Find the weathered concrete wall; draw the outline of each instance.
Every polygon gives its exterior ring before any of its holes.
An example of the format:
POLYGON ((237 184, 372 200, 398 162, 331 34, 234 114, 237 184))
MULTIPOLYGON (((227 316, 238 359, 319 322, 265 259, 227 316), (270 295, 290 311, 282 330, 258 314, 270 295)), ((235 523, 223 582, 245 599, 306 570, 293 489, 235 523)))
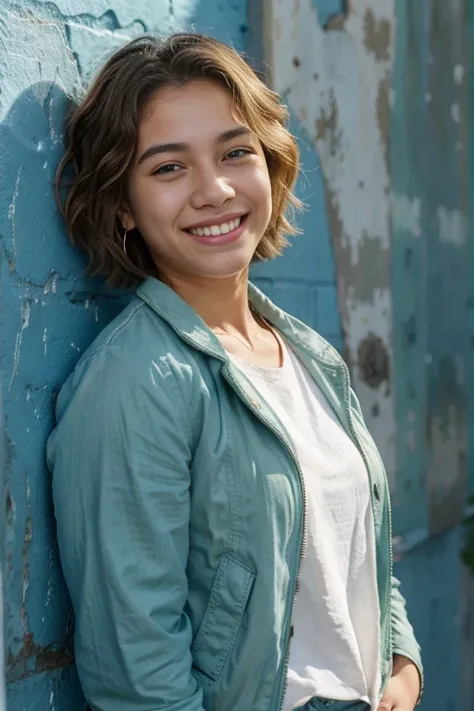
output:
POLYGON ((473 65, 468 56, 467 1, 417 3, 399 0, 397 7, 397 27, 390 129, 391 183, 393 207, 392 270, 394 365, 393 385, 395 396, 397 471, 395 498, 398 509, 396 522, 402 545, 408 553, 398 566, 408 590, 412 613, 427 651, 427 684, 426 709, 455 709, 474 708, 474 641, 472 618, 474 588, 472 574, 461 566, 460 557, 464 533, 461 522, 474 476, 474 458, 468 456, 468 443, 474 431, 468 436, 469 408, 472 423, 474 401, 468 378, 474 364, 474 328, 469 319, 469 295, 472 290, 473 267, 469 260, 472 229, 468 231, 468 189, 472 191, 472 178, 467 169, 470 122, 466 111, 469 97, 467 81, 473 65))
POLYGON ((392 365, 390 271, 390 205, 388 163, 388 105, 393 48, 394 12, 393 0, 338 2, 318 13, 318 3, 311 0, 289 0, 285 3, 269 2, 267 6, 267 58, 272 70, 275 88, 287 97, 292 112, 300 123, 307 138, 317 151, 325 187, 326 208, 337 267, 338 299, 344 335, 345 353, 370 427, 382 452, 391 482, 395 469, 393 398, 391 383, 392 365))
POLYGON ((398 469, 396 501, 404 516, 398 516, 398 533, 425 532, 433 534, 446 530, 461 521, 467 498, 467 421, 466 374, 469 357, 469 331, 466 318, 469 276, 467 254, 467 141, 468 137, 466 73, 467 63, 466 1, 458 0, 450 3, 398 3, 398 23, 391 120, 391 186, 393 198, 393 260, 394 342, 398 469), (427 503, 419 506, 420 498, 427 503))
POLYGON ((265 46, 275 88, 287 97, 288 103, 320 165, 336 269, 339 310, 342 319, 344 350, 368 425, 380 448, 392 487, 398 574, 402 579, 411 615, 424 649, 427 672, 427 692, 421 708, 439 711, 474 708, 472 683, 474 651, 472 630, 473 582, 458 560, 464 534, 460 523, 474 478, 474 457, 468 458, 467 422, 474 444, 474 398, 468 396, 467 382, 474 383, 472 259, 474 245, 467 242, 467 100, 468 36, 466 22, 469 11, 472 45, 473 10, 467 0, 418 2, 407 0, 351 0, 332 4, 309 0, 268 0, 265 6, 265 46))
MULTIPOLYGON (((82 711, 84 707, 71 658, 69 604, 57 560, 48 474, 44 464, 44 442, 50 429, 55 392, 95 334, 123 306, 122 298, 83 276, 84 262, 69 246, 54 205, 52 180, 62 149, 62 130, 67 96, 76 94, 107 52, 140 32, 192 26, 247 50, 256 62, 269 61, 274 86, 285 95, 292 113, 292 128, 300 144, 303 168, 297 191, 307 207, 300 221, 303 231, 282 259, 254 268, 254 279, 277 302, 315 327, 346 354, 369 426, 381 448, 394 493, 397 549, 405 554, 397 565, 415 625, 425 650, 428 689, 422 707, 434 711, 459 711, 474 708, 472 619, 473 581, 458 563, 463 529, 458 527, 415 548, 410 547, 459 520, 467 488, 465 471, 466 381, 474 385, 474 338, 468 352, 464 334, 474 332, 474 307, 468 329, 459 328, 452 314, 463 313, 462 302, 467 293, 466 210, 463 160, 467 128, 465 102, 467 68, 464 14, 470 12, 471 43, 474 47, 474 12, 467 0, 420 2, 405 0, 155 0, 3 0, 0 27, 0 250, 1 362, 7 442, 6 461, 7 518, 6 617, 9 706, 13 711, 82 711), (449 512, 438 501, 451 500, 449 512)), ((470 404, 470 432, 474 444, 474 407, 470 404)), ((474 253, 472 236, 467 246, 474 253)))
POLYGON ((44 464, 44 443, 52 424, 54 394, 86 346, 122 305, 119 295, 105 292, 100 282, 83 278, 84 263, 68 244, 54 204, 52 181, 62 150, 62 134, 67 95, 76 95, 105 54, 138 33, 191 27, 210 33, 243 49, 255 42, 248 29, 246 0, 134 0, 59 0, 50 3, 39 0, 3 0, 0 22, 0 226, 1 362, 6 438, 7 541, 6 594, 7 677, 9 682, 9 708, 13 711, 79 711, 85 707, 72 665, 69 602, 60 572, 55 541, 49 477, 44 464))

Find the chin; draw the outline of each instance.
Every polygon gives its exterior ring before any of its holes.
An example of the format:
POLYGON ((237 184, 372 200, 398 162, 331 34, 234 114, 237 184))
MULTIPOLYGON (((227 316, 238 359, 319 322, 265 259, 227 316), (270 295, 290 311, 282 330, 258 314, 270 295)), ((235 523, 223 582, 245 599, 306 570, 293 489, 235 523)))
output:
POLYGON ((239 276, 244 272, 248 271, 250 264, 250 259, 246 260, 240 260, 231 264, 226 264, 211 266, 211 268, 208 264, 205 270, 207 278, 225 279, 239 276))
POLYGON ((211 259, 203 266, 201 274, 209 278, 219 278, 223 279, 237 276, 248 270, 253 256, 254 251, 245 250, 245 254, 243 251, 239 254, 220 255, 220 258, 211 259))

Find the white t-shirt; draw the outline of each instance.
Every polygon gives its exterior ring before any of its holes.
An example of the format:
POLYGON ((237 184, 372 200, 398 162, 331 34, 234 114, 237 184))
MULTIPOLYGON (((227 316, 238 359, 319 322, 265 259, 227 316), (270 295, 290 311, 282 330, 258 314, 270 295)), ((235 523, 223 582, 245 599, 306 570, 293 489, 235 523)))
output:
POLYGON ((368 476, 362 456, 345 431, 312 377, 290 348, 284 347, 284 360, 282 368, 265 368, 248 363, 231 355, 232 360, 251 381, 277 417, 292 444, 303 474, 307 503, 307 548, 300 567, 300 585, 293 612, 293 636, 291 641, 287 685, 283 709, 288 711, 302 705, 315 696, 336 700, 363 700, 377 708, 380 683, 379 660, 380 639, 375 554, 375 537, 368 476))

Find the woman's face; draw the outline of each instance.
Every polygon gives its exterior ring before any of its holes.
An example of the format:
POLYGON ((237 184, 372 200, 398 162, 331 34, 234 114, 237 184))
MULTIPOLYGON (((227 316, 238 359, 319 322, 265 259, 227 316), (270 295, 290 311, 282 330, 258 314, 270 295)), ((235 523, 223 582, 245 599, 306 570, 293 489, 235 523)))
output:
POLYGON ((128 206, 122 220, 127 230, 137 227, 145 240, 162 277, 223 278, 239 274, 247 268, 269 222, 272 210, 270 181, 266 161, 259 141, 250 129, 235 117, 229 95, 225 89, 209 81, 195 81, 183 87, 162 89, 151 101, 139 129, 138 148, 128 185, 128 206))

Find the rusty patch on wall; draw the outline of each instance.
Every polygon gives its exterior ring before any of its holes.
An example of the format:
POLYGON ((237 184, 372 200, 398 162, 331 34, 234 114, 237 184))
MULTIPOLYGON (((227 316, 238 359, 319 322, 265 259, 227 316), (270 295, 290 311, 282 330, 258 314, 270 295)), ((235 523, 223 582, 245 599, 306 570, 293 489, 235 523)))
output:
POLYGON ((72 637, 62 644, 52 644, 42 647, 36 644, 32 633, 27 633, 23 639, 23 644, 18 653, 14 655, 11 651, 8 652, 6 660, 7 669, 6 674, 7 683, 35 673, 53 670, 70 666, 74 662, 72 637))
POLYGON ((389 21, 385 19, 377 20, 371 8, 366 11, 363 21, 364 44, 369 53, 373 53, 378 61, 389 60, 390 56, 391 38, 391 26, 389 21))
MULTIPOLYGON (((6 655, 6 678, 8 683, 34 673, 38 673, 68 666, 72 664, 74 659, 73 652, 73 644, 71 630, 71 615, 70 617, 65 641, 61 643, 53 643, 46 646, 40 646, 34 640, 34 636, 30 629, 29 615, 27 608, 27 599, 30 582, 30 569, 29 558, 30 548, 33 537, 32 519, 30 515, 26 518, 22 555, 22 579, 23 587, 20 611, 20 620, 23 633, 22 645, 18 652, 14 653, 9 649, 6 655)), ((7 499, 7 505, 11 516, 14 509, 13 499, 8 494, 7 499)), ((29 500, 29 484, 27 480, 27 497, 29 500)))

